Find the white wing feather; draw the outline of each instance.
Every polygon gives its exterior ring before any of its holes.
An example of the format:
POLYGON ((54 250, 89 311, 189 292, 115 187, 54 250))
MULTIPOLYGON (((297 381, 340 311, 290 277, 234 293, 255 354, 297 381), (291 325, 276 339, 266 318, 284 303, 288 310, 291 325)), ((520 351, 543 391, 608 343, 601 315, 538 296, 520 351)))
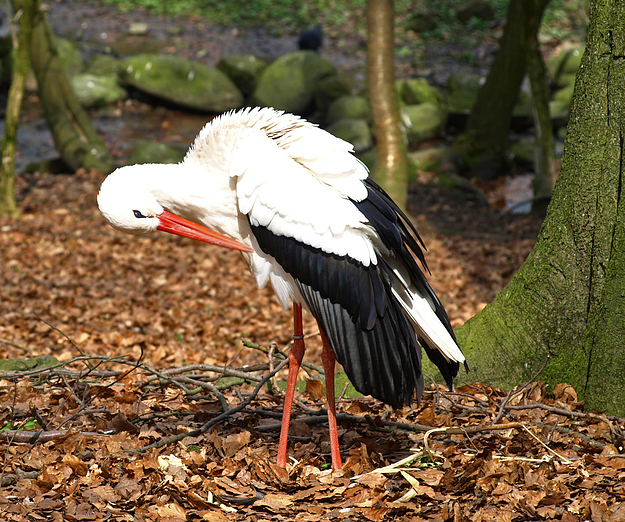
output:
MULTIPOLYGON (((367 266, 378 261, 372 243, 374 234, 366 219, 347 197, 362 197, 361 191, 366 189, 360 180, 366 173, 364 166, 345 149, 336 152, 340 169, 331 174, 311 170, 312 166, 318 167, 313 160, 305 164, 292 156, 294 144, 286 150, 263 132, 253 129, 239 139, 233 156, 242 160, 232 163, 230 174, 237 178, 236 189, 239 211, 248 215, 252 224, 267 227, 273 234, 287 236, 309 245, 340 256, 349 256, 367 266), (342 155, 353 159, 350 163, 342 155)), ((327 133, 320 131, 325 138, 327 133)))
POLYGON ((410 319, 420 337, 427 341, 428 345, 437 349, 444 355, 447 360, 458 362, 464 362, 465 358, 456 343, 435 313, 427 299, 416 293, 412 294, 411 299, 406 299, 406 297, 401 295, 394 289, 393 292, 396 296, 410 319))

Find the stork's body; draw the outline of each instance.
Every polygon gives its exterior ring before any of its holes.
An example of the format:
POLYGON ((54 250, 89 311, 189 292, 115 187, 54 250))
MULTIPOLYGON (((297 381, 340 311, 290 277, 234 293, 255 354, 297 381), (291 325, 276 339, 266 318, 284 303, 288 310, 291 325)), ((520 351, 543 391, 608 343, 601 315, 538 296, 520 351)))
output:
POLYGON ((401 211, 379 187, 368 178, 365 166, 351 154, 351 145, 297 117, 268 109, 250 109, 218 117, 202 129, 182 163, 175 165, 136 165, 119 169, 104 181, 98 199, 100 210, 114 227, 133 234, 162 230, 241 250, 260 288, 270 282, 282 306, 294 309, 295 329, 278 460, 279 465, 285 466, 289 420, 296 377, 304 351, 301 317, 302 306, 308 309, 318 322, 322 336, 333 466, 341 468, 334 410, 333 372, 335 355, 357 389, 395 407, 411 402, 422 390, 420 343, 441 371, 449 386, 464 358, 455 341, 449 319, 413 256, 425 267, 421 239, 401 211))

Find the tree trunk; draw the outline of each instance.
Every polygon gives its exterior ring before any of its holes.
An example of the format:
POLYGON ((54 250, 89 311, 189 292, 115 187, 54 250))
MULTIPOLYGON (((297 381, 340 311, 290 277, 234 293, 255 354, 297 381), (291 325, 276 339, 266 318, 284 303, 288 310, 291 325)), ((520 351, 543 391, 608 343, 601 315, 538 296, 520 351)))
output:
POLYGON ((407 164, 406 147, 401 130, 399 115, 399 108, 395 86, 394 57, 394 13, 392 0, 369 0, 367 14, 367 77, 378 155, 373 177, 387 192, 401 208, 405 209, 407 197, 407 164))
POLYGON ((23 98, 25 82, 30 64, 30 48, 34 13, 38 8, 37 0, 24 0, 19 23, 19 33, 11 84, 8 95, 5 122, 5 133, 3 142, 0 172, 0 215, 18 216, 18 211, 15 196, 14 184, 15 180, 15 160, 17 129, 18 129, 23 98))
POLYGON ((529 40, 536 36, 544 10, 549 0, 511 0, 509 5, 506 24, 500 45, 485 84, 480 90, 476 103, 469 117, 464 134, 457 142, 456 148, 468 164, 472 175, 487 179, 493 179, 501 174, 505 167, 505 153, 508 146, 508 133, 514 108, 522 81, 526 73, 529 40))
POLYGON ((625 201, 622 196, 625 140, 625 32, 625 3, 608 0, 594 0, 586 49, 576 81, 561 170, 545 220, 535 247, 524 264, 492 303, 457 331, 460 343, 474 372, 471 378, 510 388, 526 380, 547 362, 540 378, 552 386, 560 382, 572 384, 584 400, 586 409, 597 409, 621 415, 625 415, 625 395, 623 388, 625 369, 625 201))
MULTIPOLYGON (((40 99, 47 122, 53 134, 56 146, 65 162, 72 168, 96 168, 108 172, 114 167, 112 158, 103 142, 93 128, 89 118, 77 99, 68 80, 57 53, 54 37, 44 12, 39 8, 35 15, 32 39, 32 59, 33 67, 38 83, 40 99)), ((16 7, 21 4, 21 0, 13 0, 16 7)))
POLYGON ((533 182, 534 198, 532 205, 532 212, 539 215, 544 215, 554 187, 554 149, 553 126, 550 116, 549 102, 550 96, 550 90, 547 82, 545 66, 537 39, 534 35, 529 41, 527 67, 531 88, 532 110, 535 133, 535 174, 533 182))

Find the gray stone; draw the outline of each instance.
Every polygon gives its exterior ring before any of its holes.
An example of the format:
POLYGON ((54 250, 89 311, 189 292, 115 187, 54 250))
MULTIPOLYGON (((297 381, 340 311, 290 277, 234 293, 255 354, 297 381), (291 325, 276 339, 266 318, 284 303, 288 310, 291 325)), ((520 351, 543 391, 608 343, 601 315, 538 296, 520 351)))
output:
POLYGON ((242 93, 226 75, 216 69, 200 63, 180 58, 172 55, 156 54, 145 54, 135 56, 124 60, 119 75, 122 82, 139 90, 168 102, 194 110, 218 113, 241 107, 243 103, 242 93))
POLYGON ((251 95, 254 91, 257 85, 260 75, 267 65, 265 61, 252 55, 233 55, 222 58, 217 65, 217 69, 221 71, 228 76, 245 96, 251 95))
POLYGON ((252 97, 253 105, 267 106, 297 114, 306 115, 314 111, 314 93, 318 83, 324 78, 336 75, 336 70, 333 64, 313 51, 298 51, 281 56, 266 68, 261 76, 257 87, 252 97))
POLYGON ((144 22, 131 22, 128 28, 128 34, 135 35, 146 35, 149 31, 149 25, 144 22))
POLYGON ((70 80, 73 90, 81 104, 87 108, 93 108, 105 106, 120 100, 127 98, 127 92, 117 82, 116 78, 112 76, 98 76, 88 73, 84 73, 74 76, 70 80))

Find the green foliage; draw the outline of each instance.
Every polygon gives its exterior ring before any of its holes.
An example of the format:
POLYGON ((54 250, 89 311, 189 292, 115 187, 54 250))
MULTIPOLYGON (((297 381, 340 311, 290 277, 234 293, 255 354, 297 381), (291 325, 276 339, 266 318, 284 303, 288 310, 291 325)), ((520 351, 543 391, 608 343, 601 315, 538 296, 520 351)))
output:
MULTIPOLYGON (((322 23, 328 35, 342 35, 347 31, 352 35, 364 38, 366 34, 365 24, 367 0, 283 0, 183 0, 165 2, 158 0, 99 0, 125 12, 141 8, 153 13, 166 16, 191 15, 210 22, 230 26, 267 28, 276 35, 291 34, 322 23)), ((495 21, 486 21, 473 17, 463 24, 457 17, 456 12, 468 0, 441 0, 435 3, 424 0, 395 0, 395 25, 400 44, 395 51, 398 57, 412 56, 417 66, 427 54, 429 45, 447 44, 464 48, 461 58, 462 63, 472 64, 475 59, 474 49, 486 41, 498 39, 506 17, 510 0, 490 0, 495 12, 495 21), (434 26, 427 30, 414 30, 414 19, 425 14, 434 26)), ((553 38, 563 39, 575 33, 585 32, 587 17, 585 9, 586 0, 551 0, 545 14, 542 33, 553 38)))
MULTIPOLYGON (((330 0, 298 1, 284 0, 230 0, 226 2, 219 0, 179 0, 175 2, 163 2, 159 0, 101 0, 113 5, 122 11, 127 12, 139 8, 145 9, 152 13, 169 16, 176 15, 196 15, 210 21, 227 25, 262 26, 274 30, 284 30, 309 27, 315 24, 317 20, 328 25, 343 25, 352 13, 365 10, 367 0, 349 0, 345 2, 337 2, 330 0)), ((407 5, 407 0, 403 0, 399 3, 407 5)))
POLYGON ((0 432, 9 430, 28 431, 33 431, 37 427, 37 423, 34 417, 23 422, 18 424, 14 424, 14 423, 10 421, 1 428, 0 427, 0 432))
POLYGON ((544 14, 540 33, 558 40, 564 40, 581 31, 586 32, 588 20, 588 0, 551 0, 544 14))

